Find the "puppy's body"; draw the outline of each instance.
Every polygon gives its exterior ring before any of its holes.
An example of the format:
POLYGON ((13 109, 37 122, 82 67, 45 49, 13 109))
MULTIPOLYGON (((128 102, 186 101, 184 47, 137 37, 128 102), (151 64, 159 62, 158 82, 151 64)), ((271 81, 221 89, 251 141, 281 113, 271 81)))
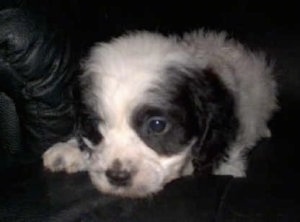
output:
MULTIPOLYGON (((81 141, 89 148, 90 158, 85 157, 83 150, 78 170, 87 170, 95 186, 104 192, 127 196, 143 196, 159 191, 167 182, 184 175, 188 175, 212 162, 212 173, 225 175, 245 176, 246 165, 245 152, 253 147, 259 138, 271 136, 267 123, 276 107, 276 87, 271 75, 272 69, 267 63, 263 55, 251 52, 235 41, 226 39, 225 33, 218 33, 199 31, 187 34, 182 37, 166 37, 157 33, 141 32, 127 34, 108 43, 97 44, 91 51, 90 55, 84 63, 84 73, 81 79, 85 104, 93 118, 86 118, 82 123, 81 141)), ((64 158, 72 153, 77 156, 78 152, 71 152, 61 146, 56 145, 44 154, 44 162, 46 167, 52 170, 67 170, 71 165, 73 170, 76 165, 76 158, 64 158)), ((73 139, 70 143, 74 150, 79 150, 73 139)))

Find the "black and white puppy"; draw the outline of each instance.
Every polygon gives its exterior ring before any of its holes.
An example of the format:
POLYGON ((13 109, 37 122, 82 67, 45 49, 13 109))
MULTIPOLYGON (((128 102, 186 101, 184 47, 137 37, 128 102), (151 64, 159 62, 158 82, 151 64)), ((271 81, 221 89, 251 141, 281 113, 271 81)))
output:
POLYGON ((65 171, 70 173, 87 170, 94 185, 102 192, 133 197, 143 197, 161 190, 165 184, 177 178, 207 169, 214 174, 244 177, 247 165, 245 155, 256 143, 260 139, 271 135, 267 123, 276 108, 276 84, 271 74, 272 68, 266 60, 263 54, 250 51, 237 42, 227 37, 225 33, 206 32, 201 30, 178 37, 146 32, 133 32, 112 40, 111 42, 96 44, 92 49, 89 56, 84 62, 84 72, 81 78, 83 93, 83 100, 93 117, 86 116, 82 122, 83 136, 78 139, 72 139, 65 143, 57 143, 43 154, 44 166, 52 171, 65 171), (84 150, 79 148, 81 142, 89 148, 84 150))

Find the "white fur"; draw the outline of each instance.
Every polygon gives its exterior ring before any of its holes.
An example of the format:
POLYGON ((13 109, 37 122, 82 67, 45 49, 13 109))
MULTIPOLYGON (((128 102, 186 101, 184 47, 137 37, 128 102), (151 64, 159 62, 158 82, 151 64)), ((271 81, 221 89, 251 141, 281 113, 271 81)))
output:
MULTIPOLYGON (((93 148, 94 153, 86 167, 94 184, 102 191, 125 196, 144 196, 160 190, 164 184, 178 177, 192 173, 190 158, 190 151, 192 144, 186 147, 183 152, 169 157, 160 155, 150 148, 139 138, 131 127, 130 120, 133 109, 146 100, 150 104, 152 99, 157 103, 157 98, 153 98, 148 89, 154 86, 161 87, 165 79, 163 68, 173 64, 196 65, 200 69, 208 67, 213 68, 227 87, 233 93, 236 104, 235 110, 240 123, 237 139, 231 144, 228 153, 228 158, 225 162, 221 163, 219 168, 214 169, 214 174, 228 174, 236 176, 245 176, 246 163, 243 157, 245 150, 252 148, 259 139, 270 135, 270 131, 266 125, 276 107, 276 100, 275 83, 270 74, 273 68, 268 65, 263 54, 251 52, 235 41, 226 39, 226 33, 205 32, 201 30, 186 34, 183 38, 175 37, 166 37, 159 34, 146 32, 138 32, 127 34, 108 43, 97 44, 91 51, 90 55, 84 63, 85 72, 81 80, 89 84, 85 91, 85 102, 94 108, 94 109, 104 121, 99 125, 99 130, 103 136, 103 142, 93 148), (137 170, 134 177, 132 186, 119 188, 112 187, 107 180, 104 173, 116 159, 120 160, 126 168, 137 170)), ((49 162, 44 156, 44 163, 49 162)), ((49 168, 49 164, 44 164, 49 168)))
POLYGON ((72 139, 67 142, 62 143, 58 143, 54 145, 43 154, 43 162, 44 166, 54 172, 57 171, 65 171, 68 173, 73 173, 81 171, 85 171, 87 169, 88 161, 88 155, 87 153, 83 153, 78 149, 78 145, 75 139, 72 139))
POLYGON ((268 128, 267 123, 273 112, 277 107, 276 98, 276 84, 271 75, 272 69, 272 65, 267 64, 264 53, 256 53, 249 50, 236 41, 227 39, 226 33, 218 33, 210 32, 206 33, 201 30, 199 31, 184 35, 183 43, 189 51, 198 62, 205 66, 213 67, 230 90, 232 91, 235 98, 237 115, 240 122, 240 126, 237 138, 231 145, 228 153, 228 157, 227 161, 221 164, 214 172, 216 174, 239 176, 245 176, 246 164, 245 160, 243 159, 246 149, 251 149, 260 138, 272 136, 268 128))
POLYGON ((99 146, 97 151, 93 154, 89 168, 89 171, 93 184, 102 191, 108 193, 116 193, 125 196, 144 196, 162 189, 164 184, 180 176, 179 171, 183 166, 185 160, 189 154, 188 149, 185 150, 179 154, 168 157, 160 156, 153 150, 146 146, 128 124, 128 117, 124 116, 124 122, 120 122, 118 126, 103 126, 102 129, 104 140, 99 146), (111 186, 104 174, 105 172, 116 159, 120 160, 124 166, 124 170, 137 171, 133 179, 132 186, 123 188, 121 187, 116 188, 111 186))

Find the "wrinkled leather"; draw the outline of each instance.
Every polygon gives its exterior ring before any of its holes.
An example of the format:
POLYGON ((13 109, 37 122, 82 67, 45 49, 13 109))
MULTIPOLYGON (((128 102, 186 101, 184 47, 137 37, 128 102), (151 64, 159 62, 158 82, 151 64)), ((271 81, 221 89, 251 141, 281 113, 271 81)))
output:
POLYGON ((12 154, 19 152, 21 149, 21 140, 20 136, 16 136, 16 135, 20 135, 20 130, 18 116, 15 109, 14 102, 7 95, 2 92, 0 92, 0 139, 0 145, 2 152, 0 152, 0 156, 4 152, 12 154))
POLYGON ((75 117, 73 91, 73 82, 77 67, 78 61, 75 62, 75 53, 71 54, 70 44, 67 37, 63 35, 57 30, 49 25, 43 16, 30 14, 29 12, 18 9, 9 9, 1 11, 0 17, 0 89, 14 101, 21 125, 22 139, 23 146, 40 154, 53 143, 68 138, 74 127, 75 117))

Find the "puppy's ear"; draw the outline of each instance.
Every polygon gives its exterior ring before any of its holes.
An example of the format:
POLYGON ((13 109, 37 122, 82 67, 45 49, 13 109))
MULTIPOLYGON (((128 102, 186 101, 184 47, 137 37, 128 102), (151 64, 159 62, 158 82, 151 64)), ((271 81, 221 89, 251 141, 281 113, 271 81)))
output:
MULTIPOLYGON (((78 120, 78 126, 79 134, 78 134, 82 139, 85 138, 85 141, 89 141, 92 145, 97 145, 101 142, 102 138, 102 136, 99 130, 99 124, 101 121, 100 117, 96 114, 96 112, 87 105, 85 104, 81 104, 79 117, 78 120)), ((87 143, 88 147, 90 147, 87 143)))
POLYGON ((92 77, 93 73, 86 73, 78 79, 77 85, 77 93, 76 97, 77 101, 76 107, 77 105, 76 114, 77 118, 76 125, 76 137, 79 143, 80 150, 91 151, 92 146, 98 145, 102 140, 102 136, 99 130, 99 124, 101 121, 101 116, 97 113, 96 108, 96 97, 94 94, 92 84, 93 84, 92 77))
POLYGON ((194 115, 197 120, 199 134, 198 139, 192 151, 193 153, 194 160, 193 160, 196 173, 210 173, 212 169, 212 163, 218 161, 219 158, 224 155, 225 151, 229 144, 236 136, 238 123, 235 113, 235 101, 232 93, 221 80, 211 67, 206 69, 192 69, 188 71, 192 73, 192 81, 189 81, 189 89, 191 100, 194 106, 194 115))

